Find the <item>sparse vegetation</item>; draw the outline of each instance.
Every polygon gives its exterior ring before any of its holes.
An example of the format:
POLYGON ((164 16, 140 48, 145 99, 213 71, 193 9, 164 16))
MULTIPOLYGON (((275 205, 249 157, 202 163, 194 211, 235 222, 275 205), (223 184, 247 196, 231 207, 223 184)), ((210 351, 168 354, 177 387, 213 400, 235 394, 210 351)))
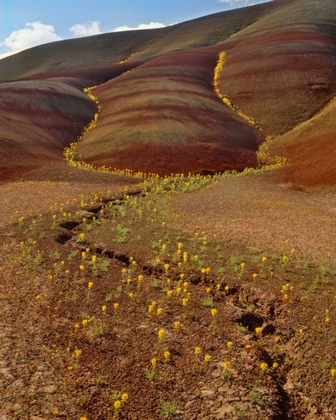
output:
MULTIPOLYGON (((279 169, 289 162, 273 151, 274 139, 265 132, 277 132, 286 116, 286 129, 305 133, 304 112, 311 117, 331 93, 330 82, 316 86, 310 83, 308 71, 303 82, 309 99, 291 120, 290 104, 272 111, 258 113, 258 122, 239 108, 253 110, 263 105, 257 90, 266 91, 273 81, 258 86, 258 74, 249 67, 233 78, 238 61, 244 66, 246 53, 245 38, 253 44, 255 36, 238 37, 241 25, 237 16, 230 31, 216 20, 220 33, 211 33, 205 39, 193 32, 192 49, 184 36, 176 36, 167 56, 161 48, 164 37, 156 40, 144 31, 142 47, 136 52, 137 43, 118 52, 116 64, 93 68, 91 58, 79 72, 50 73, 53 80, 34 80, 34 71, 28 69, 33 59, 26 61, 29 80, 12 69, 18 80, 0 85, 39 89, 43 113, 51 119, 69 104, 70 110, 62 116, 62 136, 52 125, 45 136, 45 120, 31 135, 42 139, 37 152, 31 147, 32 163, 15 175, 19 180, 1 185, 2 203, 0 222, 0 331, 1 417, 16 420, 32 418, 66 418, 71 420, 116 419, 214 419, 297 419, 319 415, 329 417, 336 413, 336 323, 336 263, 333 236, 335 213, 334 197, 292 188, 289 181, 296 166, 279 169), (117 120, 116 127, 127 126, 144 149, 122 149, 118 129, 113 133, 107 123, 112 115, 117 120), (162 168, 162 176, 141 166, 133 155, 133 169, 121 169, 130 150, 162 168), (172 173, 176 159, 183 157, 186 147, 196 153, 191 172, 172 173), (150 147, 141 140, 143 133, 139 127, 153 121, 162 129, 157 139, 149 129, 150 147), (115 140, 117 160, 121 155, 119 169, 105 163, 104 157, 115 140), (253 80, 255 91, 237 83, 246 73, 253 80), (103 141, 96 154, 94 134, 101 129, 103 141), (46 156, 47 166, 32 167, 41 156, 46 156), (152 69, 150 61, 155 50, 156 41, 160 46, 152 69), (65 162, 61 163, 61 149, 66 143, 65 162), (80 155, 88 144, 87 160, 80 155), (136 117, 139 108, 145 113, 141 120, 136 117), (173 148, 170 156, 160 144, 173 148), (119 106, 128 108, 125 120, 119 106), (147 119, 145 109, 150 102, 151 112, 147 119), (90 79, 95 86, 82 89, 90 79), (155 83, 149 81, 155 67, 155 83), (234 85, 236 96, 227 94, 234 85), (142 72, 141 82, 133 75, 142 72)), ((248 34, 259 17, 245 10, 243 20, 248 34)), ((263 52, 260 45, 247 50, 258 53, 258 64, 263 52)), ((24 109, 31 105, 24 94, 19 95, 24 109)), ((293 76, 290 92, 294 97, 297 87, 293 76)), ((43 63, 44 77, 48 77, 49 67, 43 63)), ((267 57, 284 56, 270 53, 266 44, 267 57)), ((330 100, 325 111, 334 109, 330 100)), ((301 55, 308 61, 313 53, 301 55)), ((324 42, 319 36, 319 52, 324 42)), ((17 170, 10 166, 10 177, 17 170)), ((286 79, 281 75, 281 90, 286 79)), ((324 77, 318 66, 319 79, 324 77)))
MULTIPOLYGON (((282 403, 278 391, 281 376, 290 374, 309 384, 309 377, 318 376, 321 386, 326 387, 335 376, 331 347, 334 343, 333 303, 335 291, 333 281, 336 271, 332 256, 325 261, 311 263, 308 268, 299 264, 303 257, 289 243, 285 244, 286 251, 274 253, 228 244, 202 231, 192 234, 179 230, 179 218, 171 209, 171 198, 183 194, 186 185, 193 190, 215 187, 218 177, 192 177, 183 179, 175 177, 162 179, 156 177, 145 180, 136 195, 126 193, 117 200, 111 196, 82 197, 79 208, 71 205, 44 215, 32 231, 30 218, 25 216, 25 224, 13 225, 12 254, 7 254, 3 269, 11 280, 6 286, 25 298, 43 339, 56 345, 51 350, 64 367, 66 374, 63 395, 72 398, 87 414, 99 409, 116 417, 122 414, 138 413, 142 386, 159 384, 162 390, 157 395, 154 387, 146 390, 150 397, 141 403, 145 410, 153 410, 157 400, 161 417, 177 418, 175 405, 171 404, 174 388, 185 394, 186 401, 203 392, 197 388, 197 376, 211 388, 219 364, 218 378, 234 387, 246 389, 246 374, 250 382, 258 383, 236 409, 236 417, 259 410, 281 412, 282 403), (312 353, 310 363, 303 369, 295 366, 289 348, 304 353, 314 339, 315 325, 322 333, 320 340, 321 346, 312 353), (99 397, 93 401, 88 392, 77 396, 72 391, 73 381, 84 381, 88 365, 99 397), (70 238, 66 243, 54 242, 62 225, 64 212, 73 216, 65 218, 72 228, 70 238), (104 389, 130 389, 127 404, 114 394, 112 406, 107 404, 104 389), (104 203, 88 231, 87 220, 78 219, 79 212, 87 208, 86 219, 93 217, 89 211, 99 203, 104 203), (15 273, 20 267, 26 271, 24 289, 15 273), (137 362, 128 366, 127 359, 136 357, 137 362), (55 213, 59 224, 51 228, 55 213), (98 354, 108 348, 103 360, 98 354), (221 339, 229 337, 224 349, 221 339), (246 371, 246 356, 249 360, 250 370, 246 371), (123 380, 125 368, 130 379, 123 380), (288 269, 291 273, 290 281, 286 280, 288 269), (129 329, 138 332, 134 335, 127 333, 129 329)), ((332 408, 331 390, 322 402, 332 408)), ((309 397, 317 399, 317 391, 312 386, 309 397)))

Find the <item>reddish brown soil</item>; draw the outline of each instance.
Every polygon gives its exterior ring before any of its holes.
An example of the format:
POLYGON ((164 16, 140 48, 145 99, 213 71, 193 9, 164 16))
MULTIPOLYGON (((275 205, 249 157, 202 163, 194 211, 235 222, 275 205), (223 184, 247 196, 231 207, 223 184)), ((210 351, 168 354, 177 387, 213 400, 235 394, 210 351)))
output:
POLYGON ((130 150, 117 151, 114 153, 98 156, 93 159, 85 159, 89 162, 101 166, 107 163, 113 168, 123 169, 121 162, 128 168, 132 168, 133 170, 159 174, 160 176, 169 175, 173 173, 189 173, 214 174, 219 171, 232 170, 244 170, 247 166, 252 167, 257 165, 255 153, 242 148, 232 147, 232 145, 214 141, 212 142, 196 144, 189 141, 185 146, 160 146, 145 144, 142 147, 138 145, 130 150))
POLYGON ((336 34, 334 13, 335 9, 332 1, 301 0, 280 3, 278 8, 262 17, 254 24, 234 35, 222 45, 227 46, 228 54, 227 62, 221 77, 221 89, 246 113, 262 123, 268 134, 276 135, 285 133, 299 123, 307 120, 319 111, 335 94, 336 89, 335 78, 336 59, 335 38, 336 34))
POLYGON ((333 184, 335 161, 332 144, 335 128, 330 123, 327 130, 312 117, 320 113, 336 92, 334 73, 336 64, 334 8, 330 1, 320 2, 316 0, 278 0, 257 6, 209 16, 159 30, 105 35, 61 42, 35 48, 1 61, 0 80, 21 79, 17 82, 0 84, 0 106, 2 110, 1 149, 1 178, 5 179, 62 158, 62 148, 74 140, 94 114, 96 107, 80 90, 85 86, 104 83, 94 91, 103 106, 97 128, 89 133, 78 147, 79 154, 90 163, 162 174, 185 171, 208 173, 256 165, 255 151, 266 135, 277 136, 310 119, 316 125, 311 141, 303 144, 297 135, 274 139, 270 152, 288 157, 292 168, 290 182, 308 186, 329 185, 333 184), (225 105, 214 93, 213 78, 218 54, 227 51, 227 59, 219 81, 220 92, 232 100, 236 108, 257 121, 264 130, 262 134, 225 105))
MULTIPOLYGON (((140 200, 125 208, 126 215, 118 211, 118 202, 100 212, 102 201, 108 205, 125 179, 71 169, 60 173, 57 166, 51 171, 41 170, 19 183, 8 183, 0 187, 1 195, 7 198, 0 220, 13 216, 16 223, 8 228, 1 248, 0 283, 1 318, 0 389, 3 396, 0 415, 16 420, 33 416, 78 419, 85 415, 89 420, 113 418, 113 391, 128 392, 129 400, 115 417, 121 420, 142 418, 160 420, 162 400, 174 402, 178 418, 186 420, 213 420, 238 418, 267 420, 330 419, 335 409, 335 386, 329 370, 335 366, 334 279, 317 281, 320 272, 309 257, 320 257, 335 240, 331 230, 335 197, 288 190, 284 186, 274 187, 273 174, 228 179, 208 190, 177 196, 172 205, 162 196, 149 195, 143 202, 141 215, 137 211, 140 200), (167 278, 163 263, 169 262, 170 287, 176 289, 182 272, 191 294, 185 308, 177 294, 170 299, 166 296, 167 278), (178 241, 188 253, 188 263, 178 267, 175 258, 178 241), (189 258, 197 253, 211 271, 204 277, 189 258), (111 262, 108 270, 94 273, 91 257, 111 262), (285 301, 280 290, 287 282, 295 288, 285 301), (120 224, 129 230, 126 240, 121 242, 116 228, 120 224), (163 313, 149 315, 148 307, 154 300, 163 313), (212 324, 211 307, 204 305, 209 299, 217 310, 216 325, 212 324), (170 256, 160 253, 159 239, 166 241, 170 256), (151 379, 149 375, 152 357, 157 358, 156 374, 151 379), (89 193, 107 188, 111 189, 92 200, 89 193), (159 328, 165 329, 165 341, 159 344, 157 337, 159 328), (331 323, 325 324, 325 308, 330 308, 331 323), (231 361, 229 374, 223 370, 223 361, 231 361), (84 207, 76 195, 86 191, 84 207), (8 203, 24 212, 13 215, 8 203), (23 227, 18 226, 17 219, 21 214, 25 216, 23 227), (284 253, 290 257, 287 265, 280 264, 284 253), (283 239, 291 228, 290 243, 284 244, 283 239), (33 202, 23 204, 23 195, 28 194, 33 202), (182 324, 182 330, 174 330, 174 320, 182 324), (195 346, 201 346, 201 356, 195 356, 195 346), (269 368, 264 374, 260 368, 263 361, 269 368), (130 263, 131 255, 138 262, 134 269, 130 263), (29 206, 34 216, 35 224, 28 217, 29 206), (48 212, 48 207, 54 199, 59 202, 48 212), (81 263, 85 265, 85 274, 78 274, 81 263), (242 260, 246 263, 244 275, 240 274, 242 260), (169 362, 163 359, 167 349, 170 353, 169 362), (318 229, 322 232, 312 239, 310 235, 318 229), (86 238, 84 244, 78 241, 82 232, 86 238), (212 357, 208 363, 203 360, 206 353, 212 357), (42 253, 43 261, 36 259, 37 252, 42 253), (88 281, 93 281, 92 291, 88 291, 88 281), (89 248, 84 260, 80 253, 89 248), (75 349, 81 349, 80 357, 75 356, 75 349), (257 326, 263 330, 259 336, 255 330, 257 326), (87 325, 82 325, 82 319, 89 319, 87 325), (79 211, 86 211, 84 221, 79 211), (252 280, 252 273, 257 273, 257 280, 252 280), (113 303, 120 303, 116 312, 113 303), (268 260, 260 264, 266 254, 268 260)), ((326 274, 334 260, 324 258, 326 274)))
POLYGON ((271 142, 269 149, 271 153, 286 157, 290 163, 290 167, 287 171, 287 180, 295 185, 307 187, 324 187, 335 188, 336 172, 336 149, 335 144, 336 122, 335 117, 336 105, 336 101, 332 100, 320 113, 310 120, 300 125, 293 130, 271 142))
POLYGON ((162 56, 138 67, 134 70, 101 86, 93 91, 99 99, 102 109, 96 129, 89 133, 78 146, 78 152, 85 160, 97 165, 102 164, 113 167, 128 167, 138 170, 163 174, 186 172, 213 172, 230 169, 243 169, 248 166, 256 166, 255 151, 263 136, 255 129, 222 104, 213 89, 213 75, 218 55, 216 50, 199 49, 162 56), (98 142, 100 146, 99 152, 92 146, 98 142))
POLYGON ((0 93, 1 127, 0 136, 1 140, 0 157, 0 179, 8 178, 12 174, 17 176, 21 173, 30 169, 46 165, 56 160, 61 160, 64 147, 74 140, 81 132, 84 125, 90 121, 95 110, 95 104, 83 93, 63 83, 48 81, 23 81, 21 82, 4 83, 0 85, 0 93))
POLYGON ((110 34, 38 47, 0 62, 0 94, 0 343, 0 418, 14 420, 56 418, 159 420, 163 401, 175 402, 177 419, 208 420, 240 418, 264 420, 332 420, 336 409, 335 380, 335 238, 335 101, 325 106, 335 93, 335 9, 333 0, 277 0, 257 6, 212 16, 155 31, 110 34), (84 86, 105 83, 94 91, 103 106, 97 128, 89 133, 77 149, 84 159, 95 164, 164 174, 185 171, 208 173, 256 165, 255 151, 266 134, 284 134, 271 140, 269 153, 287 157, 290 165, 273 172, 223 180, 211 188, 178 196, 140 194, 139 179, 85 171, 65 166, 62 149, 77 137, 97 109, 81 90, 84 86), (236 107, 263 124, 263 135, 223 104, 213 91, 213 74, 219 52, 227 51, 227 64, 220 79, 220 91, 232 99, 236 107), (113 407, 115 391, 128 392, 129 400, 117 414, 113 407), (154 300, 163 312, 152 317, 147 310, 154 300), (124 203, 126 190, 137 194, 133 202, 124 203), (157 371, 150 378, 151 358, 157 357, 157 371), (158 329, 165 329, 165 343, 158 343, 158 329), (188 281, 187 290, 177 292, 182 279, 188 281), (211 306, 217 309, 216 327, 212 322, 211 306), (195 346, 202 346, 202 358, 195 356, 195 346), (171 302, 167 294, 168 286, 175 289, 171 302), (181 331, 174 330, 174 320, 182 323, 181 331), (224 370, 223 361, 231 361, 229 372, 224 370), (181 245, 186 262, 176 251, 181 245), (179 294, 189 297, 186 306, 179 294), (206 352, 212 357, 208 362, 203 361, 206 352), (261 363, 267 363, 266 371, 261 371, 261 363), (164 263, 169 263, 169 280, 164 263), (285 284, 288 295, 280 291, 285 284), (163 358, 169 349, 169 361, 163 358), (112 305, 119 302, 118 312, 112 305))

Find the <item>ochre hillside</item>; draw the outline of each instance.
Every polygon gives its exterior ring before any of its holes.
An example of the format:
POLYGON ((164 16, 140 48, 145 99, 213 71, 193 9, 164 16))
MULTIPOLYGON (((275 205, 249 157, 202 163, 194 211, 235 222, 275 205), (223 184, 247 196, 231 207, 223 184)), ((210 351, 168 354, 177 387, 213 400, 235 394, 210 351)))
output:
POLYGON ((260 144, 268 139, 268 152, 289 159, 288 181, 302 186, 333 185, 336 178, 334 106, 332 101, 336 90, 336 10, 333 0, 276 0, 268 3, 212 15, 160 29, 107 34, 43 45, 23 52, 0 61, 0 104, 1 108, 0 143, 0 171, 3 179, 46 165, 52 160, 62 162, 64 147, 74 141, 97 111, 96 104, 83 93, 84 87, 100 85, 92 90, 101 108, 96 128, 83 137, 76 150, 78 158, 95 165, 168 174, 172 172, 189 172, 211 173, 257 165, 256 152, 260 144))

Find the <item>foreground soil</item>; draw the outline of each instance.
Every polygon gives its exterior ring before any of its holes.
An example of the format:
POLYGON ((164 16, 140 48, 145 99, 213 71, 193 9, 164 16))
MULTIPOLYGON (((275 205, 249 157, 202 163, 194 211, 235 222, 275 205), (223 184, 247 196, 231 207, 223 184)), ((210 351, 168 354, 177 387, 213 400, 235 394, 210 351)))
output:
POLYGON ((265 174, 257 179, 253 177, 233 178, 221 182, 216 188, 200 192, 196 194, 187 194, 174 200, 173 208, 181 216, 180 228, 194 231, 197 227, 223 240, 239 244, 248 244, 253 247, 266 248, 278 252, 283 251, 285 240, 295 244, 296 251, 312 259, 321 259, 334 251, 336 240, 336 193, 335 188, 329 188, 314 190, 303 187, 299 188, 288 181, 291 175, 291 168, 285 167, 265 174))
POLYGON ((19 181, 0 185, 6 205, 2 207, 0 286, 1 322, 0 384, 2 399, 0 417, 4 419, 44 418, 90 419, 149 419, 172 418, 187 419, 332 419, 335 411, 336 344, 335 313, 335 263, 333 230, 335 201, 334 192, 294 191, 276 172, 230 177, 220 180, 199 177, 165 180, 151 179, 140 185, 138 179, 93 173, 81 170, 40 170, 19 181))

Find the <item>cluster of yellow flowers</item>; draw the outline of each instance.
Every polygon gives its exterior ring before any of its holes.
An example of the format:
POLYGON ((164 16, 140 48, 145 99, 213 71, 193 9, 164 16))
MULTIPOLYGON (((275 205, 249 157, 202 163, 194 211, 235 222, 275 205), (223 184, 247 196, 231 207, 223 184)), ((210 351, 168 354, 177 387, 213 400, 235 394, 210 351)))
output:
POLYGON ((229 98, 221 93, 219 86, 219 79, 225 65, 227 56, 226 51, 220 53, 218 59, 216 67, 215 68, 213 85, 214 83, 214 89, 218 97, 232 110, 239 116, 260 131, 263 131, 261 127, 257 124, 255 120, 247 115, 235 106, 229 98))
POLYGON ((258 150, 257 153, 257 159, 260 166, 269 165, 273 165, 277 167, 285 166, 288 162, 287 158, 278 156, 277 155, 273 156, 270 155, 269 150, 269 146, 272 139, 272 136, 267 135, 265 141, 260 145, 258 150))
POLYGON ((122 404, 126 403, 128 400, 128 395, 127 393, 123 393, 120 398, 115 401, 114 402, 114 410, 117 411, 122 407, 122 404))
MULTIPOLYGON (((214 79, 213 83, 215 92, 217 95, 223 102, 226 105, 240 117, 246 121, 261 132, 263 132, 263 130, 259 124, 252 118, 247 115, 236 106, 228 97, 221 93, 219 86, 219 79, 225 65, 227 59, 227 55, 225 51, 222 51, 219 55, 216 67, 214 73, 214 79)), ((278 167, 283 166, 287 164, 287 159, 283 157, 275 156, 271 156, 268 150, 269 143, 272 138, 271 136, 266 136, 266 140, 259 148, 257 155, 258 162, 260 166, 271 166, 278 167)))

